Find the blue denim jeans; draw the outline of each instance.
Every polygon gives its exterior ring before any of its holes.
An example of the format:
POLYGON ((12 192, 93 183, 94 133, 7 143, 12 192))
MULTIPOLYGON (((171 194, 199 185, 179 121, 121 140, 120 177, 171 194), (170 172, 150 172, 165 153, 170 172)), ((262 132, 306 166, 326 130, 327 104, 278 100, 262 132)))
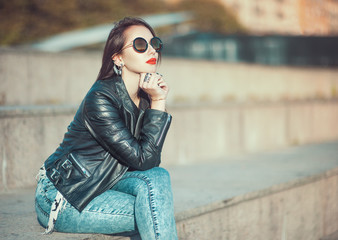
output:
MULTIPOLYGON (((55 226, 55 230, 60 232, 79 233, 92 233, 113 234, 138 231, 142 239, 149 240, 154 239, 169 240, 173 240, 177 239, 176 225, 174 217, 173 200, 169 173, 165 169, 157 167, 146 171, 141 171, 127 172, 113 188, 101 194, 91 201, 81 213, 68 203, 65 206, 59 213, 55 226)), ((35 206, 38 220, 42 226, 46 227, 48 223, 49 215, 52 203, 54 201, 57 191, 48 178, 41 178, 37 184, 35 206)))

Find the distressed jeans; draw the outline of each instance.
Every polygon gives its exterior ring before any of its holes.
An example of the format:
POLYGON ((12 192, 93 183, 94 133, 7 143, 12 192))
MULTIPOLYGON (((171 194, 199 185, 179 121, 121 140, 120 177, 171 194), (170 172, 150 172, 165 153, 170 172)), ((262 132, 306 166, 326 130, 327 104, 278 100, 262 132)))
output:
MULTIPOLYGON (((145 171, 139 171, 127 172, 113 188, 103 193, 92 200, 81 213, 73 207, 68 202, 60 212, 55 224, 55 230, 60 232, 77 233, 92 233, 113 234, 138 231, 142 239, 147 240, 155 239, 166 240, 173 240, 177 239, 176 225, 174 217, 173 200, 169 173, 163 168, 158 167, 145 171)), ((48 223, 49 215, 52 203, 54 201, 57 191, 52 183, 46 177, 39 180, 36 191, 35 207, 39 223, 45 228, 48 223)))

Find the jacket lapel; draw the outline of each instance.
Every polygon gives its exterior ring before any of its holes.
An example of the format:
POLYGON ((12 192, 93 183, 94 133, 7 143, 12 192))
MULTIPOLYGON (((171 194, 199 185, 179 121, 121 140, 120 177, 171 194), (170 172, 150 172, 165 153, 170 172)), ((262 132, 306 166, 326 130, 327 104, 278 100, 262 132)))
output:
POLYGON ((118 76, 113 79, 113 83, 116 87, 116 91, 118 95, 121 100, 123 107, 123 114, 127 125, 130 130, 135 137, 138 138, 139 136, 141 126, 143 117, 144 116, 144 112, 148 107, 149 109, 150 104, 148 96, 143 90, 141 90, 140 95, 140 99, 139 110, 132 101, 129 95, 123 80, 120 76, 118 76), (138 116, 137 118, 135 117, 138 116))

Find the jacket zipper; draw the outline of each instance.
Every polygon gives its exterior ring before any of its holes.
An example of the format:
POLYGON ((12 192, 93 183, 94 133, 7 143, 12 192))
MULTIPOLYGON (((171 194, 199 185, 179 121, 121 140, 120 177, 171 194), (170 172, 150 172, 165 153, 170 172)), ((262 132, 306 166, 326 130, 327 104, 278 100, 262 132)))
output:
POLYGON ((85 177, 89 178, 91 176, 89 172, 81 165, 83 164, 80 164, 80 162, 76 160, 76 159, 72 153, 70 153, 69 156, 70 156, 72 161, 79 169, 85 176, 85 177))
POLYGON ((157 142, 156 141, 156 146, 158 147, 163 137, 164 133, 166 130, 171 118, 169 114, 166 120, 165 124, 162 130, 159 138, 157 142))
POLYGON ((134 137, 137 137, 135 138, 139 139, 140 133, 140 129, 139 124, 140 126, 140 120, 143 116, 144 115, 144 111, 142 110, 141 109, 138 117, 138 118, 136 122, 134 137))
MULTIPOLYGON (((126 107, 125 110, 130 116, 130 122, 131 120, 130 124, 131 128, 130 126, 130 130, 132 134, 133 135, 134 135, 134 131, 135 132, 133 128, 134 124, 134 114, 132 114, 126 107)), ((125 117, 126 119, 126 114, 125 117)))

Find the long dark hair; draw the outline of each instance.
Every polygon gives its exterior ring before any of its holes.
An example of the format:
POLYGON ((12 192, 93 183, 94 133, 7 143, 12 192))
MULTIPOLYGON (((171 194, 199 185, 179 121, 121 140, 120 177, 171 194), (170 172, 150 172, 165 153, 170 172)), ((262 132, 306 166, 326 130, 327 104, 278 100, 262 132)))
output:
MULTIPOLYGON (((107 79, 112 77, 117 74, 113 71, 113 66, 112 55, 120 53, 125 43, 125 38, 124 34, 125 30, 131 26, 136 25, 141 25, 149 29, 153 36, 156 36, 154 31, 152 27, 141 18, 127 17, 117 22, 116 22, 107 39, 103 53, 102 64, 100 71, 98 75, 97 80, 103 79, 107 79)), ((161 57, 161 55, 159 52, 159 61, 161 57)))

